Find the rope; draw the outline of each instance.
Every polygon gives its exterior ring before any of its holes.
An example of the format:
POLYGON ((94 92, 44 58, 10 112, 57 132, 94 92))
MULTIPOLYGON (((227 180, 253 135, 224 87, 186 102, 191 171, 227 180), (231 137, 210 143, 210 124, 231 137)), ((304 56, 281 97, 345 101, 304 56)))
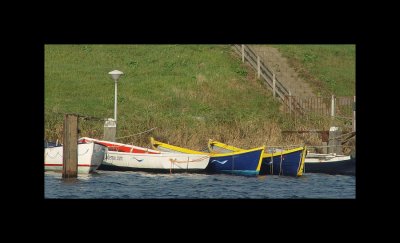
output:
POLYGON ((187 161, 185 160, 179 161, 176 159, 170 159, 170 162, 173 163, 183 163, 196 162, 201 161, 208 157, 209 156, 204 156, 197 159, 191 160, 190 161, 189 156, 187 161))
POLYGON ((86 120, 90 120, 105 121, 109 119, 102 118, 91 116, 81 114, 77 113, 64 113, 60 112, 46 111, 46 112, 62 115, 66 115, 66 114, 78 116, 78 117, 83 119, 86 120))
POLYGON ((138 135, 149 132, 157 128, 158 127, 153 127, 155 128, 152 128, 148 130, 138 133, 126 136, 116 138, 116 139, 127 138, 125 137, 130 137, 138 135))

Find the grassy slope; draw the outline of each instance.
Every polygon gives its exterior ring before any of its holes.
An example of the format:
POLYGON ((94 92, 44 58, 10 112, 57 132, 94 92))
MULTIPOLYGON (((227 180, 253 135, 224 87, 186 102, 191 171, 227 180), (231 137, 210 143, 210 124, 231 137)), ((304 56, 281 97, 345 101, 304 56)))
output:
POLYGON ((355 45, 274 45, 272 46, 277 47, 282 54, 287 57, 291 65, 297 69, 305 80, 311 83, 316 92, 324 96, 328 96, 333 93, 337 96, 351 96, 355 95, 355 45))
MULTIPOLYGON (((264 143, 274 143, 273 138, 279 136, 278 120, 283 120, 278 111, 279 103, 273 100, 269 92, 254 78, 246 79, 247 72, 237 57, 233 58, 231 47, 219 45, 45 45, 45 138, 50 139, 62 139, 62 128, 63 116, 57 113, 77 113, 104 118, 113 117, 114 93, 114 83, 107 73, 112 70, 117 69, 124 72, 118 85, 118 128, 117 137, 125 136, 143 131, 153 127, 159 127, 151 133, 120 140, 122 142, 131 142, 144 146, 148 145, 148 136, 152 135, 171 143, 198 149, 204 148, 208 138, 219 139, 247 147, 259 146, 264 143)), ((103 128, 103 121, 80 121, 81 135, 102 138, 103 128)))
MULTIPOLYGON (((262 144, 271 145, 296 144, 317 144, 321 141, 317 135, 299 136, 282 136, 280 130, 305 130, 310 129, 325 130, 329 129, 329 121, 318 119, 297 120, 295 124, 279 112, 279 103, 273 100, 269 91, 262 86, 261 82, 255 79, 254 71, 246 65, 241 64, 240 59, 234 54, 229 46, 221 45, 45 45, 45 138, 53 140, 62 138, 62 129, 63 117, 60 113, 77 113, 104 118, 113 117, 114 93, 114 83, 107 73, 117 68, 125 73, 121 78, 118 87, 118 118, 119 122, 117 137, 138 133, 154 127, 159 127, 150 133, 118 140, 148 147, 148 137, 152 135, 160 139, 171 143, 196 149, 204 148, 208 138, 218 139, 237 146, 254 147, 262 144)), ((336 95, 353 95, 355 91, 354 46, 300 45, 276 45, 290 61, 323 94, 335 90, 336 95), (326 85, 318 80, 325 80, 326 85)), ((87 136, 101 138, 103 133, 103 121, 80 121, 81 136, 87 136)))

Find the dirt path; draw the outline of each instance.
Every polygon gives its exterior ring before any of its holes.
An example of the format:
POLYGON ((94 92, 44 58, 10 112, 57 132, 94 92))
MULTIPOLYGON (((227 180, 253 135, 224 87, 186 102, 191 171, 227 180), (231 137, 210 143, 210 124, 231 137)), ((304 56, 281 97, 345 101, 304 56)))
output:
POLYGON ((316 96, 313 92, 309 84, 299 77, 297 73, 293 68, 289 66, 287 59, 275 48, 262 45, 248 45, 253 49, 257 55, 259 55, 264 64, 270 68, 274 71, 277 78, 286 88, 290 90, 293 96, 304 97, 314 97, 316 96))

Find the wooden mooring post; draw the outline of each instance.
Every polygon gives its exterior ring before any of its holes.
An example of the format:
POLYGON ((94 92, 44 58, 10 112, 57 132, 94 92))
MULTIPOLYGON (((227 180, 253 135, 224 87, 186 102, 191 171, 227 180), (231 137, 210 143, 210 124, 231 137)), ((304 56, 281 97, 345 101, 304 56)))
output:
POLYGON ((64 126, 63 149, 63 167, 62 178, 76 178, 78 170, 78 147, 77 143, 78 135, 78 116, 71 114, 64 114, 64 126))

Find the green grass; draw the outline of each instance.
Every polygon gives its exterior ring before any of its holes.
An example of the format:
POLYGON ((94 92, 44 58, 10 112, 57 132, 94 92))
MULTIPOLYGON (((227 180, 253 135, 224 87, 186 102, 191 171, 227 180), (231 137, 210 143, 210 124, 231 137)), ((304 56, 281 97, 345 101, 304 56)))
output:
MULTIPOLYGON (((114 113, 114 83, 108 72, 115 69, 125 72, 118 82, 118 126, 117 137, 126 136, 156 127, 151 133, 119 140, 123 142, 130 142, 143 146, 148 145, 148 136, 152 135, 174 144, 199 149, 204 148, 209 137, 243 145, 247 147, 258 146, 270 140, 272 130, 278 130, 277 122, 283 119, 279 109, 279 102, 273 99, 270 92, 262 86, 261 81, 254 79, 254 72, 243 65, 228 45, 45 45, 45 139, 62 139, 63 113, 76 113, 103 118, 112 118, 114 113)), ((80 121, 81 136, 102 138, 104 122, 99 121, 80 121)))
POLYGON ((328 96, 333 93, 337 96, 355 96, 355 45, 271 45, 277 47, 284 56, 288 58, 290 64, 295 67, 301 75, 307 82, 311 83, 315 94, 319 93, 324 96, 328 96))

